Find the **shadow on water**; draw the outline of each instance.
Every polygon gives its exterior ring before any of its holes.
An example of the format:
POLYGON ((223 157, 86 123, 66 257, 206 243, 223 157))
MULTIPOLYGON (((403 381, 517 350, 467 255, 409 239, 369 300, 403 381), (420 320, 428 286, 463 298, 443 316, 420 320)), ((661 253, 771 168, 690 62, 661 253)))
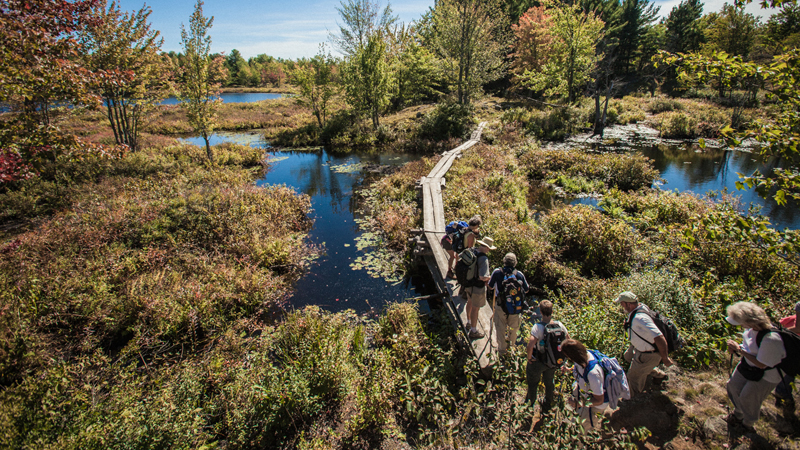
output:
MULTIPOLYGON (((335 154, 323 149, 304 151, 270 151, 268 144, 257 135, 237 133, 211 135, 211 144, 231 141, 265 148, 271 165, 264 177, 255 183, 260 186, 283 184, 310 197, 313 210, 310 215, 315 221, 308 238, 310 243, 324 248, 324 254, 319 257, 297 283, 288 301, 290 307, 301 308, 307 305, 318 305, 325 309, 337 311, 349 308, 361 313, 380 309, 387 303, 432 293, 433 285, 429 275, 425 278, 419 276, 405 277, 398 283, 391 283, 380 277, 374 278, 364 269, 355 270, 350 265, 366 252, 357 248, 356 241, 363 233, 358 224, 358 200, 354 193, 376 176, 363 170, 364 165, 389 166, 401 165, 420 156, 405 154, 385 154, 351 153, 344 155, 335 154)), ((188 138, 183 141, 202 146, 202 138, 188 138)))

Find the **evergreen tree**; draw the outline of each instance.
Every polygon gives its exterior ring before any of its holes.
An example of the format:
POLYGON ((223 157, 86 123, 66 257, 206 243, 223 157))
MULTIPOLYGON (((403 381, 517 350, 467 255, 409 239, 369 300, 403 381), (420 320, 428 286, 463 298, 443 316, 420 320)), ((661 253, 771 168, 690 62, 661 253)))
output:
POLYGON ((643 46, 647 35, 657 18, 660 8, 648 0, 623 0, 621 19, 622 25, 620 28, 619 35, 624 38, 619 40, 618 49, 617 70, 620 72, 629 73, 630 68, 634 66, 635 59, 643 57, 643 46))
POLYGON ((702 15, 703 5, 699 0, 682 0, 680 4, 672 9, 665 22, 667 29, 667 49, 671 52, 676 52, 685 53, 699 50, 704 40, 704 34, 699 22, 702 15))
POLYGON ((788 3, 782 6, 780 11, 769 19, 766 25, 766 40, 775 53, 778 53, 785 48, 800 47, 800 5, 793 3, 788 3))

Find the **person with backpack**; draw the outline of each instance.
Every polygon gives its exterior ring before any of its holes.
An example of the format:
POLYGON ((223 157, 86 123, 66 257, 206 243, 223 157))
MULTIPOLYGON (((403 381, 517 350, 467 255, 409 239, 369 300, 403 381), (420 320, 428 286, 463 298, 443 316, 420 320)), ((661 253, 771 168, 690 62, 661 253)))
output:
POLYGON ((486 304, 486 285, 490 278, 488 256, 489 251, 496 249, 492 238, 487 237, 482 240, 477 241, 477 248, 466 248, 459 256, 459 261, 456 266, 456 274, 458 281, 461 286, 460 295, 466 303, 468 338, 473 339, 485 338, 485 334, 477 329, 479 314, 480 309, 486 304))
POLYGON ((545 399, 541 407, 541 415, 546 414, 552 407, 555 389, 554 380, 555 373, 563 364, 565 359, 562 349, 562 343, 570 338, 567 329, 558 321, 552 319, 553 305, 549 300, 543 300, 538 304, 542 317, 541 322, 534 324, 531 330, 531 335, 527 345, 527 360, 526 371, 527 391, 526 400, 534 404, 537 399, 539 381, 543 381, 545 388, 545 399))
MULTIPOLYGON (((775 389, 774 394, 776 401, 775 403, 777 407, 782 407, 787 409, 794 410, 795 406, 792 390, 792 384, 795 378, 794 374, 784 374, 782 379, 775 389)), ((795 334, 800 334, 800 324, 797 323, 797 317, 800 313, 800 302, 797 302, 794 306, 795 315, 784 317, 779 322, 784 329, 795 334)))
POLYGON ((458 255, 464 248, 464 239, 465 235, 469 230, 469 226, 467 222, 463 221, 452 221, 445 228, 445 233, 440 242, 443 248, 448 255, 448 269, 446 277, 451 279, 455 277, 454 270, 458 255))
POLYGON ((624 327, 630 341, 630 345, 624 355, 624 359, 630 364, 627 376, 631 391, 635 395, 641 394, 644 390, 648 374, 659 384, 667 375, 656 367, 662 363, 668 367, 674 364, 673 360, 668 356, 669 346, 666 338, 653 319, 655 315, 646 305, 639 303, 638 298, 634 293, 627 291, 618 295, 615 302, 621 305, 623 309, 628 315, 624 327))
POLYGON ((464 238, 464 248, 470 248, 476 246, 476 241, 480 238, 480 234, 479 229, 482 224, 482 219, 480 215, 474 215, 468 222, 468 229, 465 233, 464 238))
POLYGON ((499 355, 505 354, 508 346, 506 338, 506 332, 509 340, 512 344, 516 342, 525 293, 530 289, 523 273, 515 269, 517 259, 514 253, 507 253, 503 259, 503 267, 495 269, 491 275, 488 287, 494 291, 494 301, 493 320, 497 331, 498 341, 498 351, 499 355))
POLYGON ((735 326, 740 326, 744 328, 742 345, 728 339, 727 346, 729 353, 743 356, 727 383, 727 394, 734 406, 734 410, 728 417, 728 426, 741 427, 747 432, 754 432, 753 426, 758 420, 762 403, 782 379, 777 367, 787 355, 782 336, 772 328, 770 320, 762 308, 750 302, 737 302, 727 307, 727 322, 735 326))
POLYGON ((561 369, 563 374, 572 369, 575 380, 572 396, 567 400, 570 406, 577 409, 578 415, 585 430, 595 429, 600 426, 601 420, 598 416, 602 416, 607 408, 615 409, 620 399, 630 399, 630 392, 624 371, 615 358, 611 358, 595 350, 589 350, 579 341, 572 339, 567 339, 561 345, 561 350, 566 358, 574 364, 571 369, 563 365, 561 369))

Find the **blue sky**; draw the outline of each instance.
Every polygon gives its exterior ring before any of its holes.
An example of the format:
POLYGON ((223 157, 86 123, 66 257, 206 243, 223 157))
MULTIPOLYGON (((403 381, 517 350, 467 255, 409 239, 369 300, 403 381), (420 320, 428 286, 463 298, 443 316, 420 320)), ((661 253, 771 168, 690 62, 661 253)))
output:
MULTIPOLYGON (((210 32, 212 39, 212 51, 229 53, 233 48, 238 49, 246 59, 263 53, 271 56, 292 59, 312 56, 317 53, 319 43, 328 41, 328 31, 336 31, 339 18, 335 8, 340 5, 339 0, 268 0, 264 1, 232 0, 206 0, 204 6, 205 17, 214 16, 214 22, 210 32)), ((164 40, 163 51, 180 51, 180 27, 182 23, 187 26, 196 0, 153 0, 147 3, 153 11, 150 17, 153 28, 159 30, 164 40)), ((418 18, 434 4, 434 0, 398 0, 391 3, 392 9, 402 22, 410 22, 418 18)), ((117 0, 124 10, 138 10, 145 4, 142 0, 117 0)), ((667 15, 681 0, 655 1, 661 8, 661 15, 667 15)), ((719 11, 725 0, 709 0, 705 2, 704 13, 719 11)), ((765 15, 756 4, 750 4, 747 11, 760 15, 765 15)))

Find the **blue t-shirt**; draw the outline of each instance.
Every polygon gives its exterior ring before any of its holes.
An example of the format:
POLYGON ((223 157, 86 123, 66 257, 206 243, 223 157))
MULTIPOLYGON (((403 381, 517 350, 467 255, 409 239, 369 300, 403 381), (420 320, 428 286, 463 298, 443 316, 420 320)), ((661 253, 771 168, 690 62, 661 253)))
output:
MULTIPOLYGON (((505 277, 505 273, 511 274, 514 270, 514 268, 504 267, 495 269, 491 276, 488 286, 495 289, 495 294, 499 299, 504 293, 502 283, 505 277)), ((523 288, 523 292, 527 292, 530 288, 522 272, 516 270, 516 277, 521 281, 523 288)))

